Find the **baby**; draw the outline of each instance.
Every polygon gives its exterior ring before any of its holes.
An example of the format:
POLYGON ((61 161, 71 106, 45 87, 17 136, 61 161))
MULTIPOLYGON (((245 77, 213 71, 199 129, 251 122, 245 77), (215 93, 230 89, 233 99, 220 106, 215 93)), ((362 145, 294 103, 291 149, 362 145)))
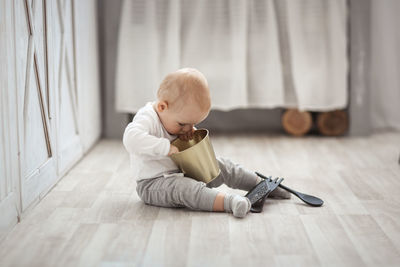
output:
MULTIPOLYGON (((130 154, 131 162, 137 182, 137 192, 140 198, 147 204, 165 207, 186 207, 194 210, 231 212, 236 217, 244 217, 250 210, 251 204, 248 198, 239 195, 220 192, 214 189, 223 183, 232 188, 248 191, 262 180, 253 172, 249 171, 225 158, 217 158, 220 169, 220 175, 207 184, 183 175, 169 156, 180 151, 169 142, 178 137, 183 140, 191 139, 195 130, 194 126, 202 121, 208 116, 211 105, 210 93, 207 81, 203 74, 196 69, 184 68, 172 73, 168 74, 162 82, 157 93, 157 101, 148 103, 138 111, 133 120, 126 128, 123 138, 124 146, 130 154)), ((284 198, 290 198, 290 193, 278 188, 269 195, 284 198)))

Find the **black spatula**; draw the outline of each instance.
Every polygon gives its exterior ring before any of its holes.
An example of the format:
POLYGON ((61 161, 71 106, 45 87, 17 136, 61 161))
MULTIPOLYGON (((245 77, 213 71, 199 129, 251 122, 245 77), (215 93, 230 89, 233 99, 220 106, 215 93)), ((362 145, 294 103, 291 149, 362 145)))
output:
MULTIPOLYGON (((295 195, 296 196, 304 202, 309 205, 314 207, 318 207, 323 205, 324 201, 321 199, 317 197, 299 192, 285 186, 280 183, 279 186, 280 187, 295 195)), ((271 178, 269 178, 257 172, 255 172, 258 176, 264 179, 267 179, 271 180, 271 178)))

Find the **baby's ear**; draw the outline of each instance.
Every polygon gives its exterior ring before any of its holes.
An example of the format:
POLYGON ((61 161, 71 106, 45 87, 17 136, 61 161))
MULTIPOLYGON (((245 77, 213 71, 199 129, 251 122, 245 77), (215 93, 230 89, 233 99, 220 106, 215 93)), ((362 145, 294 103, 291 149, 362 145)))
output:
POLYGON ((166 101, 159 101, 157 105, 157 109, 159 112, 166 111, 164 110, 168 109, 168 102, 166 101))

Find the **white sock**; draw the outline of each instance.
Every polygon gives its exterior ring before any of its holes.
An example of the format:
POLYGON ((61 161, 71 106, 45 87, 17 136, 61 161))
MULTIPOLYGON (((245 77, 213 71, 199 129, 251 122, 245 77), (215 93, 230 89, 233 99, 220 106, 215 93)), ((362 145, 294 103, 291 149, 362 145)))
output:
POLYGON ((249 212, 251 207, 251 203, 249 199, 247 197, 243 197, 238 195, 232 195, 226 194, 224 200, 224 210, 228 212, 232 212, 235 217, 244 218, 248 212, 249 212))

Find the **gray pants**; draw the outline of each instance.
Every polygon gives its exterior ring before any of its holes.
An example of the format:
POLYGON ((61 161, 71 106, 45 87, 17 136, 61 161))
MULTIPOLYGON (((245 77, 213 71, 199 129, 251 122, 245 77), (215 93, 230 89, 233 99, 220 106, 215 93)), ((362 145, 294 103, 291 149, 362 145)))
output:
POLYGON ((217 158, 221 172, 219 176, 207 184, 187 177, 184 177, 182 173, 174 173, 155 178, 138 180, 136 189, 139 196, 146 204, 165 207, 186 207, 195 210, 199 210, 212 211, 215 198, 219 192, 212 188, 225 184, 233 189, 249 190, 256 185, 258 178, 256 174, 245 169, 241 166, 223 158, 217 158))

